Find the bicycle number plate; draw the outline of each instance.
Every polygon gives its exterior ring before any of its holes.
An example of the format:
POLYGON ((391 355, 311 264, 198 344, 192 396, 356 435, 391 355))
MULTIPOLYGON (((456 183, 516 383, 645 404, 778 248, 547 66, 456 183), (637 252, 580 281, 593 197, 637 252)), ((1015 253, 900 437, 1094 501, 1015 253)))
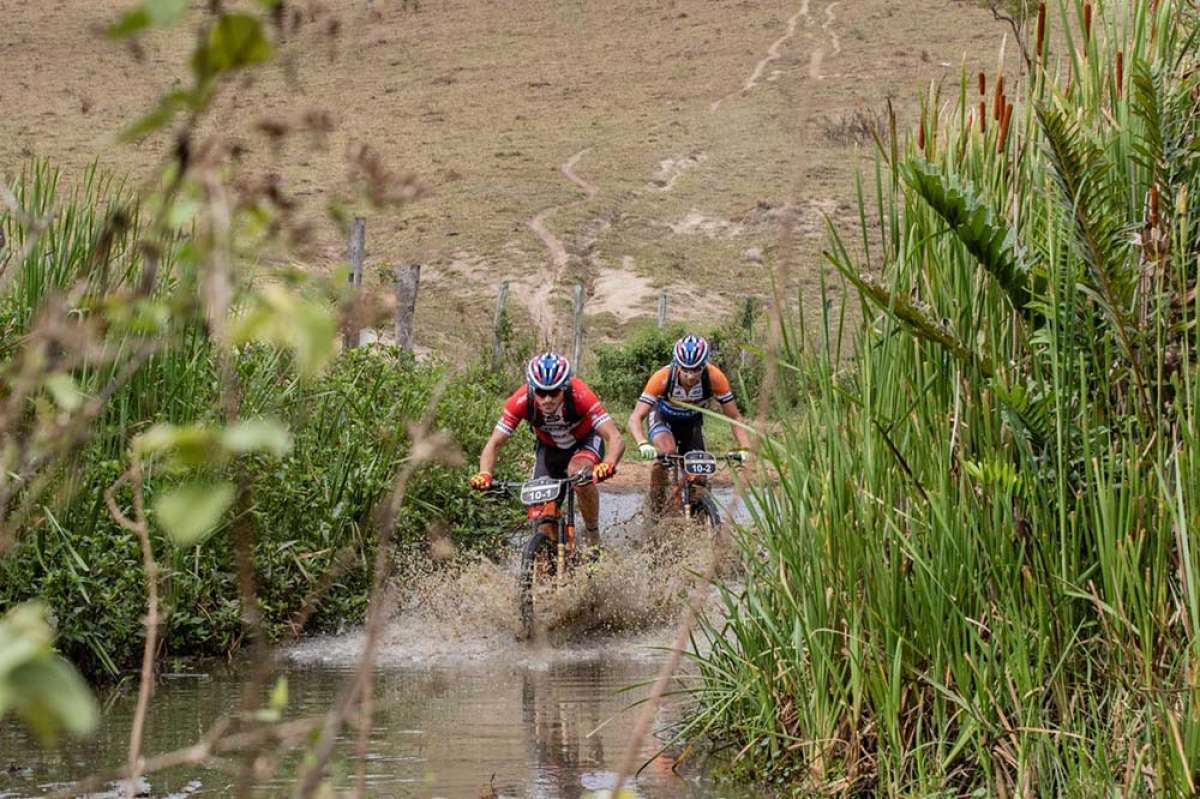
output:
POLYGON ((693 451, 684 454, 683 469, 686 474, 703 476, 715 474, 717 470, 717 462, 714 456, 710 453, 703 451, 693 451))
POLYGON ((557 500, 561 492, 564 481, 548 477, 533 479, 522 484, 520 491, 520 497, 523 504, 530 506, 557 500))

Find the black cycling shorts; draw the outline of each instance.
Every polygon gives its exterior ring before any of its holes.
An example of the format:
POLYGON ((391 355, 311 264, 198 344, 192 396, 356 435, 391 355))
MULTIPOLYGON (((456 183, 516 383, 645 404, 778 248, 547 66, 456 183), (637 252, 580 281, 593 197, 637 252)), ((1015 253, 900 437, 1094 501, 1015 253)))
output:
POLYGON ((649 416, 649 430, 648 434, 651 440, 658 435, 665 432, 672 434, 675 440, 678 454, 683 454, 693 451, 706 449, 703 433, 703 416, 698 414, 692 419, 676 421, 664 418, 656 409, 651 409, 649 416))
POLYGON ((569 449, 562 449, 544 444, 539 439, 535 447, 535 464, 532 477, 536 478, 547 476, 557 479, 564 479, 568 476, 567 469, 570 462, 575 456, 581 454, 594 461, 593 465, 601 462, 604 456, 604 444, 601 436, 593 432, 569 449))

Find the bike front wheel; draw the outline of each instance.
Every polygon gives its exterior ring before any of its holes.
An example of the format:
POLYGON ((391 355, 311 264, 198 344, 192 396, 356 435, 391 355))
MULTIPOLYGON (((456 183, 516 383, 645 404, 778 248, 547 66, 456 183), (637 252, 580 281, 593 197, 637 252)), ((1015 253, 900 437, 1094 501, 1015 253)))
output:
POLYGON ((534 628, 534 599, 539 587, 547 585, 553 581, 557 574, 556 544, 548 533, 552 528, 548 527, 541 529, 535 529, 523 548, 519 579, 519 618, 520 624, 519 637, 524 641, 532 636, 534 628))
POLYGON ((722 522, 719 509, 714 499, 706 493, 702 496, 692 500, 691 507, 691 517, 693 521, 705 527, 714 529, 719 528, 722 522))

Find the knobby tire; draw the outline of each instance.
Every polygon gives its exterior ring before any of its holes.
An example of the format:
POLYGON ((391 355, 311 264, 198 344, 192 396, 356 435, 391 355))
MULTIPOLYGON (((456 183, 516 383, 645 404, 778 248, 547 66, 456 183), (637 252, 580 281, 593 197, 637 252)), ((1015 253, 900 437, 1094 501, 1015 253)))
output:
POLYGON ((706 493, 698 499, 692 501, 692 518, 703 526, 715 529, 719 528, 722 522, 719 509, 714 499, 706 493))
POLYGON ((534 629, 534 600, 535 586, 539 577, 552 578, 556 575, 556 544, 546 532, 537 528, 532 534, 523 549, 519 585, 520 638, 525 641, 531 637, 534 629))

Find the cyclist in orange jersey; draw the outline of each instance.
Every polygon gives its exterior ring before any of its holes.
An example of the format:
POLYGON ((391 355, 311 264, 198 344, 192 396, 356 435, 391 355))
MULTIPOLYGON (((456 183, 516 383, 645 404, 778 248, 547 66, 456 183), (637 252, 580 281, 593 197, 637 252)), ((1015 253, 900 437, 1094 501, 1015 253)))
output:
MULTIPOLYGON (((726 416, 735 423, 742 421, 729 380, 723 371, 709 361, 710 349, 707 340, 695 335, 687 335, 677 341, 674 347, 672 363, 656 371, 648 381, 628 421, 627 429, 638 445, 639 453, 643 459, 654 460, 659 454, 680 453, 706 449, 703 434, 703 415, 697 409, 683 405, 701 406, 715 399, 726 416)), ((651 508, 654 513, 660 513, 665 499, 668 468, 662 463, 657 461, 651 469, 651 508)), ((744 462, 750 458, 750 437, 746 430, 737 424, 732 427, 733 435, 740 448, 738 454, 744 462)))

